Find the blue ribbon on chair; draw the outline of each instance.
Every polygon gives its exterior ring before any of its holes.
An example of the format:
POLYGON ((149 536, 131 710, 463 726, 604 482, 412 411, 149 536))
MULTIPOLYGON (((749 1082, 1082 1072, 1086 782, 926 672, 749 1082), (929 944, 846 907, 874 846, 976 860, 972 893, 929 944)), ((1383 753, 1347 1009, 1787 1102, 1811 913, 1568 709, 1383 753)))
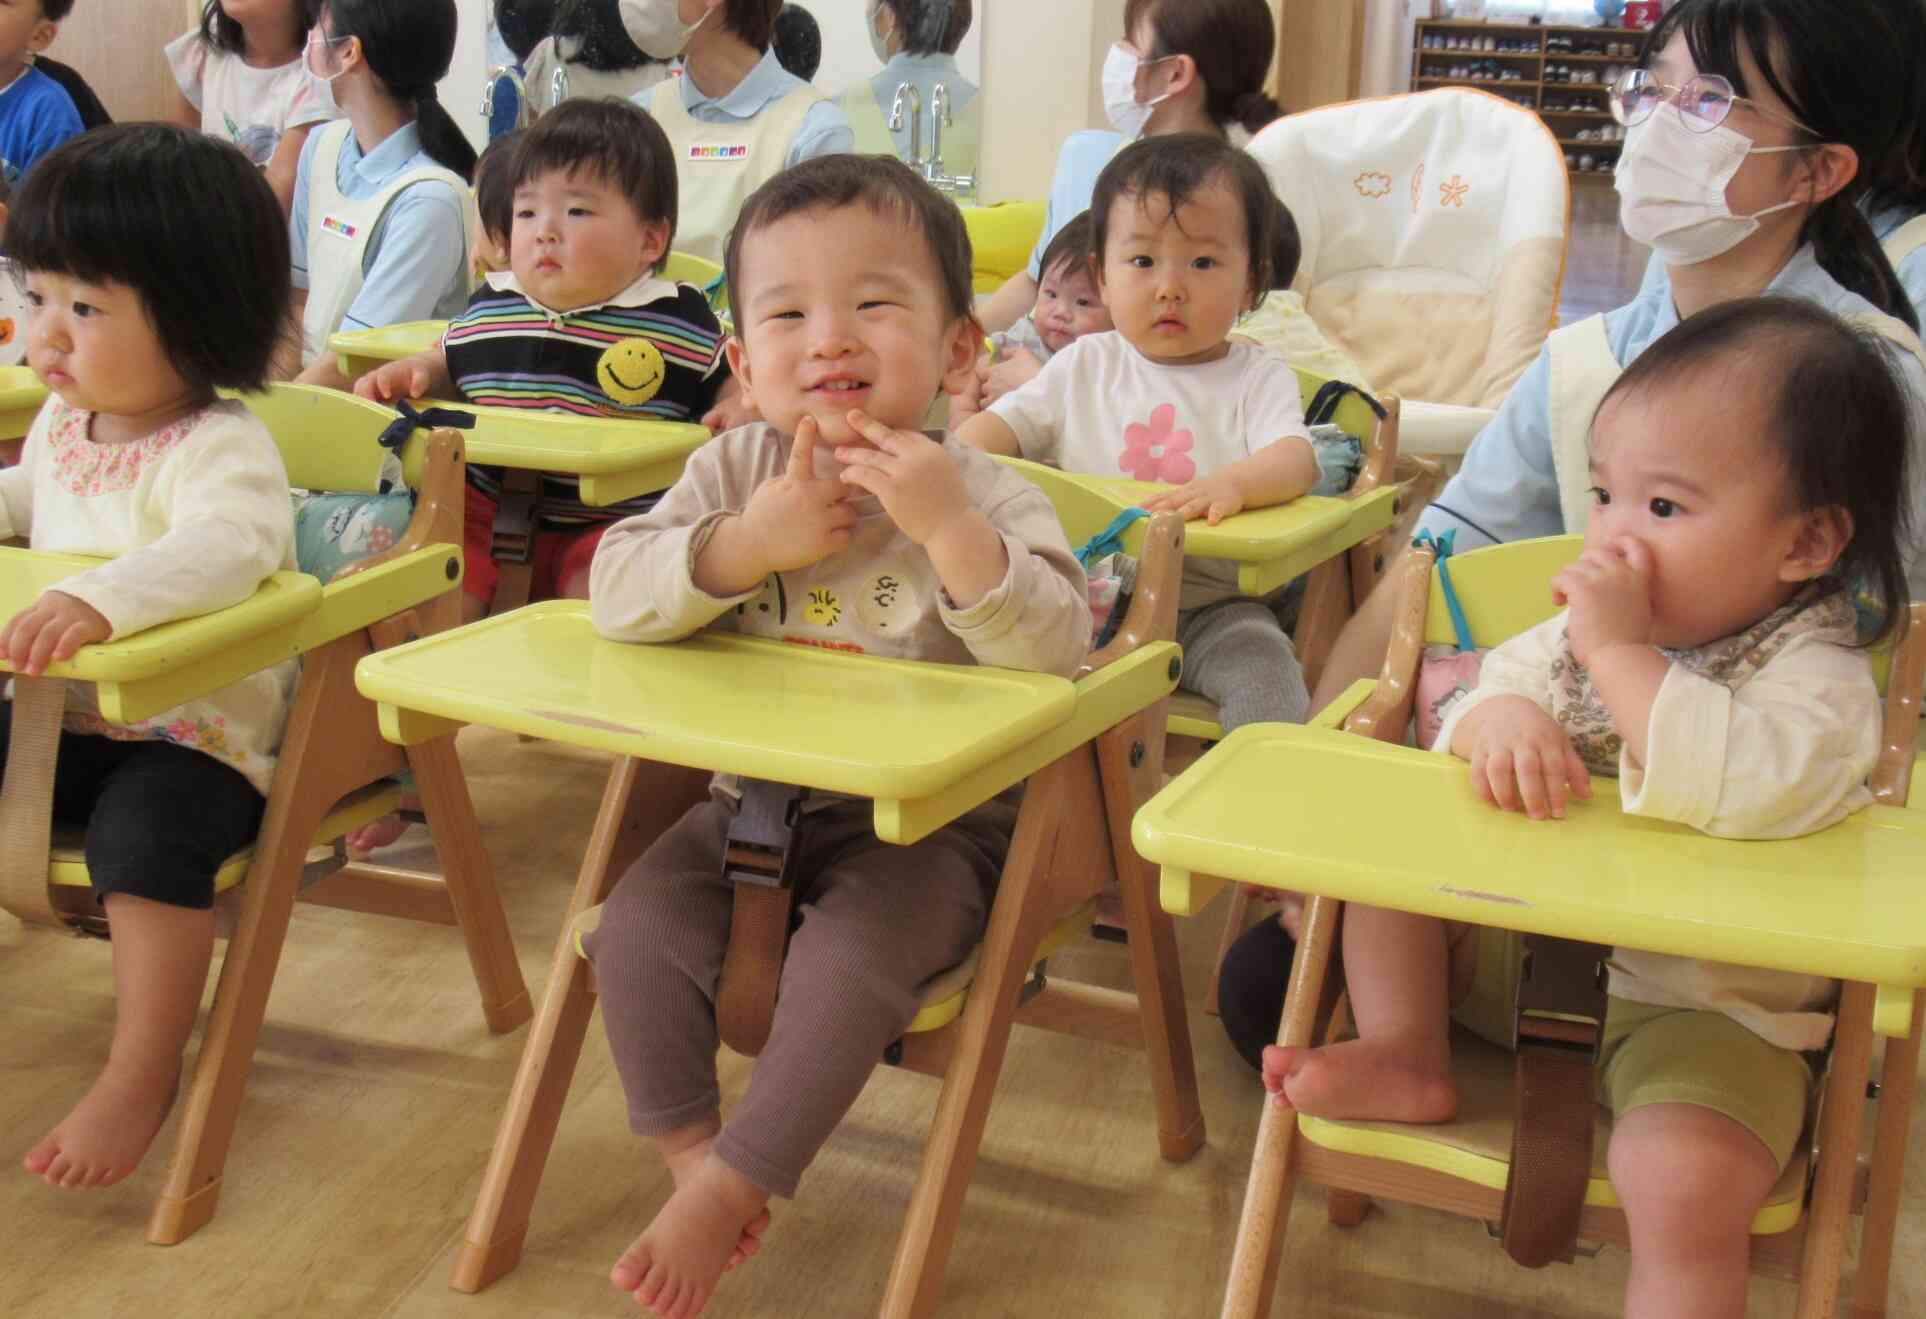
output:
POLYGON ((1454 550, 1455 527, 1437 535, 1421 530, 1413 538, 1413 548, 1429 548, 1434 551, 1436 564, 1447 609, 1460 651, 1470 651, 1475 649, 1470 629, 1450 577, 1448 560, 1454 550))
POLYGON ((443 427, 466 430, 475 427, 476 418, 473 413, 434 407, 419 412, 404 399, 396 402, 397 419, 389 424, 378 438, 378 443, 387 450, 398 453, 417 429, 443 427))
POLYGON ((1122 511, 1103 529, 1076 551, 1076 556, 1081 564, 1087 569, 1105 556, 1123 551, 1123 534, 1136 522, 1150 516, 1148 511, 1140 507, 1131 507, 1122 511))

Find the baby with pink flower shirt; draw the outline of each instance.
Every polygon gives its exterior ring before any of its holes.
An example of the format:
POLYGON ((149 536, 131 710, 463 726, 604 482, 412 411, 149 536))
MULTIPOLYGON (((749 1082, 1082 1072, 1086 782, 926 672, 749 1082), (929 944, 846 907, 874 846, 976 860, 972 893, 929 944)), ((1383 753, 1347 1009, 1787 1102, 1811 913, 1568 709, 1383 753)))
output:
MULTIPOLYGON (((1307 493, 1342 493, 1360 466, 1360 448, 1352 439, 1314 439, 1304 420, 1298 377, 1282 356, 1232 337, 1236 322, 1271 289, 1280 207, 1255 161, 1219 140, 1191 134, 1143 139, 1119 153, 1099 178, 1093 198, 1093 269, 1116 330, 1083 336, 1054 355, 1037 376, 965 423, 959 437, 985 450, 1052 464, 1071 472, 1128 477, 1175 488, 1144 500, 1148 510, 1175 509, 1213 523, 1240 511, 1287 503, 1307 493)), ((1225 731, 1256 720, 1301 722, 1310 699, 1285 626, 1298 595, 1288 588, 1270 601, 1238 596, 1234 564, 1187 558, 1178 630, 1186 657, 1182 686, 1218 703, 1225 731)))

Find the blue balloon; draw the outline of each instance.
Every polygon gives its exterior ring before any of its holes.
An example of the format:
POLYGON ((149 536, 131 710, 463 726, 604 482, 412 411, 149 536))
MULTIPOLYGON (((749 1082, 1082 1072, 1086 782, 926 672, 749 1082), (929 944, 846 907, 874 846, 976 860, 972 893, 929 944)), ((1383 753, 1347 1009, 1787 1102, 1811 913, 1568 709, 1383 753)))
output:
POLYGON ((1625 8, 1625 0, 1594 0, 1594 10, 1603 22, 1608 25, 1616 25, 1625 8))

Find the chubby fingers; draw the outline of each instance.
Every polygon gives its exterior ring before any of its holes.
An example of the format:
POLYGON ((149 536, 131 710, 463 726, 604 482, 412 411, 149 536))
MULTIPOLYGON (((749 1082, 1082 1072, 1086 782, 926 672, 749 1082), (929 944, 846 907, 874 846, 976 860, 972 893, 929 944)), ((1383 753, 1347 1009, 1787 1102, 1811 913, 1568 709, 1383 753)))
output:
POLYGON ((861 409, 854 409, 848 413, 846 419, 852 428, 880 450, 893 455, 901 451, 903 439, 895 429, 871 417, 861 409))
POLYGON ((812 480, 815 474, 814 453, 820 438, 819 426, 813 416, 805 414, 797 424, 786 474, 790 480, 812 480))

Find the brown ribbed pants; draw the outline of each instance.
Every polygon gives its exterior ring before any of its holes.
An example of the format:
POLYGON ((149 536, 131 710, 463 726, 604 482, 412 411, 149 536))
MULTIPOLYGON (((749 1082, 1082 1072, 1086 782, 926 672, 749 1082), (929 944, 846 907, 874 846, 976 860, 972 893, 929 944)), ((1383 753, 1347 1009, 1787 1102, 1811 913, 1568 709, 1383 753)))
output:
MULTIPOLYGON (((1012 805, 991 802, 915 845, 899 848, 874 837, 868 802, 848 802, 808 817, 803 890, 767 1045, 754 1066, 748 1088, 715 1142, 716 1155, 772 1196, 793 1197, 802 1174, 859 1094, 880 1057, 915 1017, 926 983, 963 959, 980 939, 1016 817, 1012 805)), ((723 846, 735 804, 718 799, 696 806, 662 836, 617 883, 585 948, 596 969, 603 1019, 636 1134, 655 1137, 719 1114, 715 999, 731 918, 732 886, 721 878, 723 846)))

